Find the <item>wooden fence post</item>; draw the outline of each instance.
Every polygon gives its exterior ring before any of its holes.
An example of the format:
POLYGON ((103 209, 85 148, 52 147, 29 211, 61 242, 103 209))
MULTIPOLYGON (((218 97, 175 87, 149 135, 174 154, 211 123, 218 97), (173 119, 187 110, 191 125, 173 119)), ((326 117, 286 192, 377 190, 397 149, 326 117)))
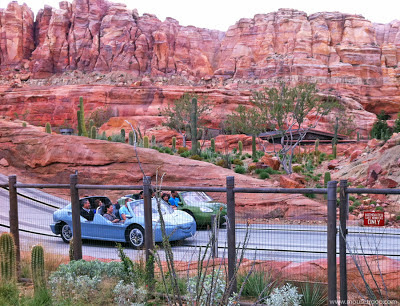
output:
POLYGON ((150 293, 153 288, 154 281, 154 256, 152 252, 154 248, 153 240, 152 217, 152 203, 150 186, 151 184, 151 176, 143 176, 143 187, 144 209, 145 235, 145 245, 146 267, 147 279, 149 283, 147 284, 150 291, 150 293))
POLYGON ((234 178, 235 177, 231 176, 226 177, 227 195, 227 233, 228 255, 228 281, 231 288, 229 294, 230 296, 233 292, 237 292, 237 281, 235 276, 236 262, 236 246, 235 227, 236 229, 235 220, 235 195, 233 191, 234 185, 234 178))
POLYGON ((336 236, 337 232, 336 223, 336 211, 337 199, 336 193, 337 185, 337 181, 329 181, 327 185, 328 206, 327 215, 328 213, 327 232, 327 261, 328 265, 327 269, 328 277, 328 301, 329 305, 337 305, 337 291, 336 258, 336 236))
POLYGON ((16 175, 10 175, 9 178, 9 204, 10 202, 9 218, 10 232, 14 239, 16 250, 17 272, 19 276, 20 269, 20 250, 19 227, 19 220, 18 209, 17 190, 15 186, 17 182, 17 178, 16 175))
POLYGON ((73 242, 74 260, 78 260, 82 259, 82 241, 81 232, 80 211, 81 207, 79 201, 79 190, 75 187, 78 183, 78 175, 73 173, 70 177, 70 188, 71 198, 72 220, 73 242))
POLYGON ((340 180, 340 219, 339 242, 340 269, 340 295, 341 305, 347 305, 347 273, 346 250, 347 223, 348 211, 348 201, 347 186, 348 188, 347 180, 340 180))

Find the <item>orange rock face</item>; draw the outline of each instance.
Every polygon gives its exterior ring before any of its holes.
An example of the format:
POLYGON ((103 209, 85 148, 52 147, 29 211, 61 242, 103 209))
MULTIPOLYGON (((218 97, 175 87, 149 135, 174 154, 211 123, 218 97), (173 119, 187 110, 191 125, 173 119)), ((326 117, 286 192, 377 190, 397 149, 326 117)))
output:
MULTIPOLYGON (((178 21, 171 18, 161 21, 155 16, 150 14, 139 15, 136 10, 129 10, 125 5, 112 3, 105 0, 76 0, 71 4, 62 1, 58 10, 47 6, 36 15, 36 24, 32 11, 26 6, 12 1, 6 9, 0 9, 0 70, 6 84, 17 88, 21 87, 28 91, 33 103, 37 101, 38 94, 41 99, 59 103, 57 109, 63 108, 67 102, 42 94, 38 90, 26 87, 30 84, 46 85, 46 81, 31 81, 38 78, 53 78, 48 85, 87 84, 82 74, 92 73, 92 83, 103 78, 104 74, 115 72, 116 85, 123 86, 152 84, 158 89, 143 92, 142 106, 151 100, 154 106, 161 106, 152 96, 163 89, 164 82, 173 83, 177 86, 185 85, 196 86, 196 90, 215 88, 223 89, 221 100, 223 104, 227 98, 231 102, 218 117, 242 104, 249 103, 249 89, 259 89, 265 86, 273 86, 278 81, 287 81, 292 84, 300 82, 316 82, 323 91, 337 96, 355 118, 356 125, 362 135, 366 135, 375 118, 370 112, 377 113, 382 109, 393 115, 400 110, 400 99, 398 78, 400 74, 398 63, 400 59, 400 20, 387 24, 375 24, 359 15, 321 12, 307 16, 304 12, 288 9, 284 9, 267 14, 259 14, 250 19, 241 19, 225 32, 180 25, 178 21), (120 72, 128 72, 133 79, 129 82, 120 78, 120 72), (73 77, 68 80, 63 76, 72 72, 73 77), (63 74, 55 83, 54 76, 63 74)), ((84 88, 89 99, 94 98, 92 86, 84 88)), ((113 101, 116 97, 108 94, 107 99, 113 101)), ((171 101, 167 97, 159 96, 160 100, 171 101)), ((103 104, 106 100, 98 99, 96 103, 103 104)), ((141 116, 147 115, 137 109, 141 116)), ((28 107, 25 103, 19 109, 28 107)))

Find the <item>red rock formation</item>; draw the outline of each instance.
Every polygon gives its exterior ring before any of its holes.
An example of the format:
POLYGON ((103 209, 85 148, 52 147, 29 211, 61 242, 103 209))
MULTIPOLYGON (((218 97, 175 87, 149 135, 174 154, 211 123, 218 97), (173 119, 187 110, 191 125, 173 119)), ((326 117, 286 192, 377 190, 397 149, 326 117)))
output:
MULTIPOLYGON (((47 102, 45 114, 32 115, 28 116, 30 122, 40 124, 50 121, 55 125, 74 117, 67 109, 75 110, 76 106, 68 105, 74 98, 69 87, 60 89, 60 85, 82 84, 82 94, 90 101, 87 111, 110 102, 124 116, 141 116, 155 114, 159 108, 189 90, 208 94, 218 108, 210 121, 216 125, 239 104, 247 104, 251 93, 248 89, 259 89, 265 86, 273 86, 278 81, 287 80, 291 85, 302 81, 316 82, 326 94, 335 94, 346 107, 346 113, 355 117, 356 126, 362 135, 366 136, 376 116, 364 110, 377 113, 382 109, 391 114, 397 113, 400 108, 399 83, 400 69, 397 64, 400 60, 400 20, 386 25, 374 24, 358 15, 336 13, 318 13, 308 16, 303 12, 287 9, 272 13, 255 15, 253 19, 241 19, 226 32, 180 26, 178 21, 171 18, 161 21, 155 16, 150 14, 139 16, 136 10, 128 10, 124 4, 116 4, 103 0, 76 0, 71 4, 61 1, 59 10, 46 6, 38 13, 35 24, 32 11, 25 5, 20 6, 15 2, 10 3, 6 9, 0 9, 0 74, 4 76, 0 81, 8 86, 0 89, 0 108, 7 116, 28 111, 33 114, 47 102), (92 86, 90 84, 109 84, 121 86, 114 89, 92 86), (42 92, 46 85, 57 85, 57 89, 48 87, 48 92, 42 92), (101 83, 110 72, 112 81, 101 83), (132 101, 132 84, 137 87, 132 101), (65 92, 62 98, 57 90, 65 92), (50 78, 44 81, 36 78, 50 78), (165 87, 166 83, 175 87, 165 87)), ((327 131, 328 123, 325 117, 319 128, 327 131)))

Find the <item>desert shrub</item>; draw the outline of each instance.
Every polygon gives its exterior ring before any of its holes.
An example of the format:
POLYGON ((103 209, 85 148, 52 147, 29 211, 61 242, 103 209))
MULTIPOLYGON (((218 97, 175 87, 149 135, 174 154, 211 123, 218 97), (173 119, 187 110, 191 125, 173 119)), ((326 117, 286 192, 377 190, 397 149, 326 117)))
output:
POLYGON ((242 166, 241 165, 237 165, 235 168, 235 173, 243 174, 246 173, 246 169, 242 166))
POLYGON ((145 305, 147 292, 144 288, 139 288, 133 283, 126 284, 122 281, 120 281, 115 287, 113 291, 114 295, 115 295, 114 302, 118 305, 145 305))
POLYGON ((375 208, 375 211, 384 211, 383 207, 379 206, 375 208))
POLYGON ((255 159, 254 157, 253 162, 255 162, 255 163, 259 161, 256 157, 255 159))
POLYGON ((200 160, 199 161, 203 160, 202 157, 197 154, 195 155, 190 156, 190 159, 196 160, 200 160))
POLYGON ((0 282, 0 305, 19 305, 18 301, 19 299, 19 293, 18 288, 16 284, 11 282, 0 282))
POLYGON ((189 278, 187 285, 188 298, 191 302, 195 302, 197 297, 199 296, 199 305, 217 305, 222 298, 224 293, 226 284, 225 277, 222 271, 217 271, 216 273, 207 275, 200 281, 200 285, 197 286, 198 281, 197 277, 189 278), (201 292, 197 292, 198 289, 201 292))
POLYGON ((186 151, 181 153, 180 152, 180 156, 186 158, 190 156, 191 152, 190 151, 186 151))
POLYGON ((350 205, 352 206, 349 206, 349 212, 353 212, 354 210, 354 206, 350 205))
POLYGON ((310 194, 305 194, 305 196, 311 199, 315 199, 316 197, 317 196, 313 193, 308 193, 310 194))
POLYGON ((327 288, 319 284, 311 284, 307 282, 305 285, 301 286, 301 295, 302 293, 301 304, 303 306, 320 306, 327 305, 328 300, 327 297, 327 288))
POLYGON ((216 165, 222 167, 226 168, 227 166, 226 160, 224 159, 218 159, 215 163, 216 165))
POLYGON ((100 127, 105 123, 112 117, 113 117, 113 112, 111 108, 109 107, 98 107, 100 108, 96 108, 89 116, 85 123, 88 127, 91 119, 95 127, 100 127))
POLYGON ((358 200, 356 200, 353 202, 353 206, 355 207, 359 207, 361 204, 362 203, 358 200))
POLYGON ((296 173, 300 173, 301 172, 303 167, 300 165, 296 165, 292 167, 292 170, 296 173))
POLYGON ((256 170, 256 165, 249 165, 248 168, 248 172, 252 172, 252 171, 256 170))
POLYGON ((237 165, 243 166, 243 161, 241 159, 235 158, 232 162, 232 164, 237 165))
POLYGON ((164 147, 163 149, 164 153, 170 154, 174 154, 172 152, 172 149, 168 147, 164 147))
POLYGON ((22 125, 22 127, 27 127, 27 123, 25 122, 23 122, 22 125))
POLYGON ((302 295, 297 292, 297 288, 291 284, 287 284, 279 288, 274 288, 269 298, 265 300, 265 304, 267 305, 274 306, 279 306, 283 305, 290 306, 295 306, 300 305, 300 300, 301 302, 302 295))
POLYGON ((376 115, 378 120, 374 123, 370 133, 371 137, 377 139, 388 140, 393 133, 392 129, 388 126, 387 121, 388 117, 383 109, 380 114, 376 115))
POLYGON ((270 178, 270 177, 269 173, 265 172, 262 172, 259 174, 259 178, 262 179, 266 179, 270 178))
POLYGON ((349 200, 355 202, 353 201, 357 201, 356 200, 355 196, 349 196, 349 200))
POLYGON ((270 271, 262 269, 253 270, 249 276, 248 273, 240 273, 238 276, 238 288, 243 288, 242 295, 245 296, 255 297, 259 299, 263 300, 269 296, 278 283, 274 276, 272 275, 270 271))
POLYGON ((178 150, 178 154, 181 154, 188 151, 190 150, 186 147, 179 147, 178 150))
POLYGON ((246 158, 251 158, 251 154, 247 153, 244 155, 246 158))

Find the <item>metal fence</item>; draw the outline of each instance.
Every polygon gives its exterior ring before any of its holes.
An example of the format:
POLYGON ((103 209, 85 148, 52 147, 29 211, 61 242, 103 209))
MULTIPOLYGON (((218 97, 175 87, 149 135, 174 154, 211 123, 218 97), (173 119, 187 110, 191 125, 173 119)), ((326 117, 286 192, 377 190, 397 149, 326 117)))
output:
MULTIPOLYGON (((243 254, 243 267, 248 267, 256 262, 260 269, 274 270, 282 279, 296 281, 314 281, 328 283, 328 295, 330 301, 337 300, 337 254, 340 259, 340 298, 342 302, 348 299, 347 284, 363 293, 365 288, 355 287, 362 282, 362 278, 354 276, 354 270, 348 271, 347 266, 353 267, 355 262, 364 267, 373 259, 377 262, 380 273, 369 277, 370 269, 363 271, 370 282, 378 283, 377 288, 384 290, 386 283, 391 282, 390 289, 395 292, 400 286, 398 279, 393 279, 391 275, 381 272, 387 268, 382 265, 390 263, 399 265, 400 256, 398 243, 395 239, 400 233, 396 229, 370 230, 364 228, 347 226, 350 193, 365 194, 369 193, 400 194, 399 189, 384 189, 386 190, 347 188, 347 181, 340 181, 340 210, 339 227, 337 227, 337 181, 329 182, 327 188, 290 189, 276 188, 248 188, 235 186, 234 177, 227 177, 226 187, 210 187, 162 186, 162 192, 175 190, 191 192, 200 191, 213 195, 214 199, 227 204, 227 223, 219 229, 198 229, 195 235, 181 242, 171 244, 176 262, 186 263, 178 266, 186 273, 188 268, 187 262, 197 261, 200 249, 205 249, 215 243, 215 247, 209 247, 209 252, 226 261, 229 280, 235 280, 235 270, 237 262, 243 254), (263 214, 265 208, 252 205, 259 197, 267 198, 272 194, 313 194, 326 199, 327 206, 317 208, 323 210, 320 214, 323 218, 312 220, 301 204, 304 199, 299 196, 297 212, 285 211, 295 217, 287 219, 282 216, 284 208, 276 207, 263 214), (385 248, 365 247, 376 241, 378 236, 381 244, 385 244, 385 248), (250 236, 243 249, 246 235, 250 236), (237 202, 249 204, 238 207, 237 202), (381 281, 376 281, 377 276, 381 276, 381 281), (382 241, 387 238, 392 242, 382 241)), ((18 250, 18 260, 20 260, 20 251, 28 251, 32 245, 39 243, 55 254, 68 256, 69 246, 51 232, 49 227, 55 211, 71 203, 74 234, 74 259, 86 258, 117 259, 115 244, 111 242, 85 241, 82 247, 79 198, 87 194, 105 195, 111 193, 123 195, 130 192, 144 190, 145 242, 144 254, 137 250, 126 249, 127 255, 135 259, 144 256, 148 261, 154 247, 154 238, 151 206, 151 180, 148 176, 143 179, 144 184, 139 186, 84 185, 78 183, 78 175, 71 175, 70 184, 19 184, 15 176, 9 176, 7 184, 0 184, 3 190, 1 202, 10 202, 9 216, 1 215, 0 227, 9 228, 14 235, 18 250), (36 189, 52 190, 63 195, 63 199, 36 189)), ((156 246, 162 257, 163 251, 161 246, 156 246)), ((235 284, 231 290, 236 291, 235 284)))

